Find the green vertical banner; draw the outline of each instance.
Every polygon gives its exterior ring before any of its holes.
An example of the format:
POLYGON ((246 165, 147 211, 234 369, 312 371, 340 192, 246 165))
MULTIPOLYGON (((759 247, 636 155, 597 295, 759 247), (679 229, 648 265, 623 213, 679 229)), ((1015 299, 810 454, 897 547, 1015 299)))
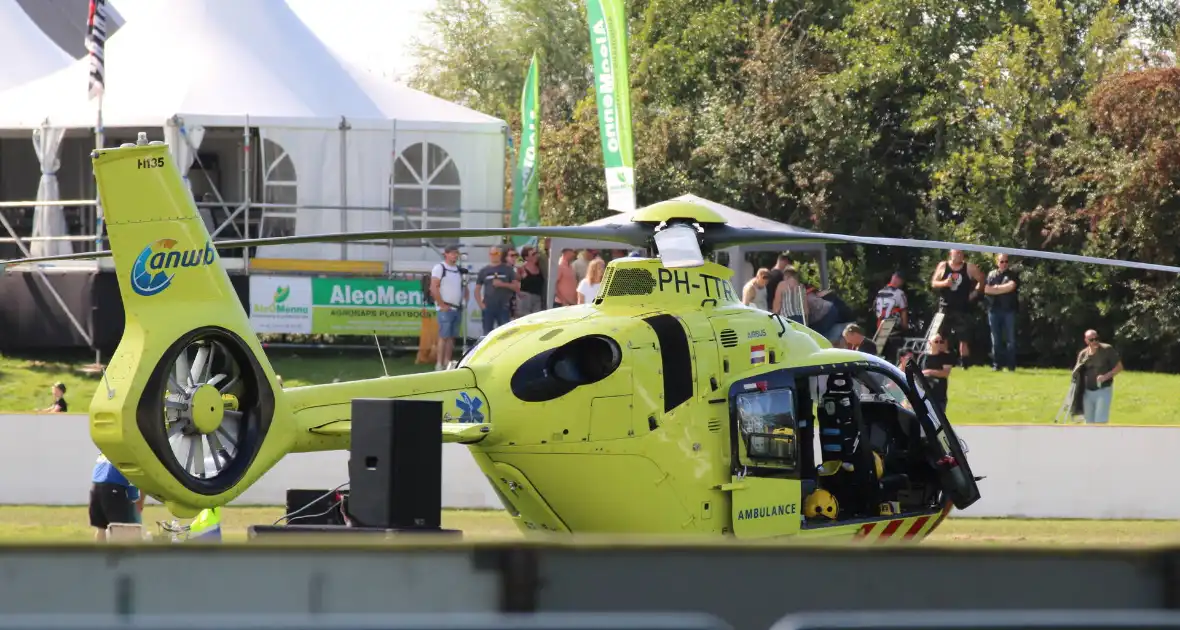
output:
POLYGON ((609 209, 626 212, 635 209, 634 172, 632 143, 627 24, 624 0, 587 0, 587 9, 600 130, 609 209))
MULTIPOLYGON (((525 81, 521 98, 521 136, 513 182, 513 198, 512 227, 534 227, 540 225, 539 206, 539 178, 536 166, 539 143, 540 111, 538 70, 537 55, 534 53, 525 81)), ((517 248, 525 245, 536 244, 536 236, 515 236, 512 240, 517 248)))

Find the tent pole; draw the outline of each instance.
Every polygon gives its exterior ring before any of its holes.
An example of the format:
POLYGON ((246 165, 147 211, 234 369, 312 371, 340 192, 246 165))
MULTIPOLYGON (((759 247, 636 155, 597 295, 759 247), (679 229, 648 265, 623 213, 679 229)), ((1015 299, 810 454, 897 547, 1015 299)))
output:
MULTIPOLYGON (((341 116, 339 127, 340 137, 339 149, 340 153, 340 192, 341 204, 345 209, 341 210, 341 231, 347 233, 348 231, 347 188, 347 139, 346 135, 349 127, 345 117, 341 116)), ((342 241, 340 245, 341 249, 341 260, 348 260, 348 245, 346 241, 342 241)))
MULTIPOLYGON (((392 120, 392 128, 391 165, 387 190, 388 192, 388 229, 392 230, 396 229, 395 222, 395 200, 394 175, 398 158, 397 135, 398 122, 396 118, 392 120)), ((390 275, 394 272, 396 264, 395 252, 392 239, 387 241, 387 268, 390 275)))
MULTIPOLYGON (((96 225, 95 244, 95 251, 102 251, 103 215, 100 198, 97 192, 97 181, 95 180, 96 193, 95 200, 96 225)), ((95 146, 96 150, 101 150, 104 144, 103 123, 103 95, 99 93, 97 109, 95 133, 95 146)))
MULTIPOLYGON (((251 138, 249 118, 247 113, 243 130, 243 167, 244 226, 245 238, 250 238, 249 233, 251 194, 251 163, 252 159, 251 148, 251 138)), ((244 271, 248 277, 250 271, 250 248, 246 247, 242 254, 244 271)), ((234 219, 231 215, 230 220, 234 219)))
MULTIPOLYGON (((102 234, 104 229, 103 222, 103 214, 101 204, 101 200, 97 188, 97 181, 95 178, 95 222, 96 226, 95 243, 95 251, 102 251, 102 234)), ((98 102, 96 118, 95 139, 95 146, 96 150, 101 150, 104 144, 103 123, 103 96, 101 92, 98 96, 98 102)), ((101 365, 101 351, 95 346, 95 365, 101 365)))

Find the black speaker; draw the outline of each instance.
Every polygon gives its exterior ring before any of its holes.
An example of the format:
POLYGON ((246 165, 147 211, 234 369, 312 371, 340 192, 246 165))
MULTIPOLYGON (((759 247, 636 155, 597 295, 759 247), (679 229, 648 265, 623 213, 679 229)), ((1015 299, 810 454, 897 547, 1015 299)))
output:
POLYGON ((442 474, 442 403, 435 401, 375 399, 353 399, 352 404, 350 459, 349 464, 350 486, 347 511, 355 526, 407 530, 438 530, 441 524, 442 474))

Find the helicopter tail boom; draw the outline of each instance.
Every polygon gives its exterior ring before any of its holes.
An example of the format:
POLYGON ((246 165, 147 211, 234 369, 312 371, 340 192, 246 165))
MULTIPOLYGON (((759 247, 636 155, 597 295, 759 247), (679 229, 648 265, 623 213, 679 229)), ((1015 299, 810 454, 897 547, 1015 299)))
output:
MULTIPOLYGON (((487 423, 473 424, 467 423, 445 422, 441 424, 442 430, 442 443, 475 444, 485 439, 491 430, 491 425, 487 423)), ((329 436, 337 438, 351 437, 351 420, 338 420, 327 424, 309 429, 309 433, 319 436, 329 436)))
POLYGON ((290 449, 292 453, 328 450, 349 450, 352 431, 353 400, 371 398, 439 401, 443 406, 441 442, 470 444, 481 441, 489 435, 492 426, 487 422, 490 416, 485 393, 477 387, 474 373, 465 367, 451 370, 417 373, 290 388, 283 391, 293 419, 290 423, 298 433, 290 449))

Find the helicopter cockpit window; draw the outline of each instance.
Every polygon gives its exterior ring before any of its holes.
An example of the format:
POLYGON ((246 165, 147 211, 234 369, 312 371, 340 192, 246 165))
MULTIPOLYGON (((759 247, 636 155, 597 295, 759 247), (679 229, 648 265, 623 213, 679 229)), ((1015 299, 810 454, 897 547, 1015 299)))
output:
POLYGON ((867 400, 894 403, 906 409, 912 410, 912 405, 900 385, 886 374, 871 370, 866 370, 857 375, 858 392, 863 400, 867 400))
MULTIPOLYGON (((873 370, 859 370, 854 373, 852 381, 854 391, 859 399, 864 402, 884 402, 896 404, 904 408, 912 411, 912 404, 902 388, 898 383, 886 374, 873 370)), ((809 386, 812 400, 819 400, 826 390, 827 374, 821 374, 810 377, 809 386)))
POLYGON ((738 428, 749 458, 753 460, 770 460, 777 464, 794 467, 797 463, 796 420, 796 403, 793 389, 776 389, 762 392, 745 393, 738 396, 736 402, 738 428))

